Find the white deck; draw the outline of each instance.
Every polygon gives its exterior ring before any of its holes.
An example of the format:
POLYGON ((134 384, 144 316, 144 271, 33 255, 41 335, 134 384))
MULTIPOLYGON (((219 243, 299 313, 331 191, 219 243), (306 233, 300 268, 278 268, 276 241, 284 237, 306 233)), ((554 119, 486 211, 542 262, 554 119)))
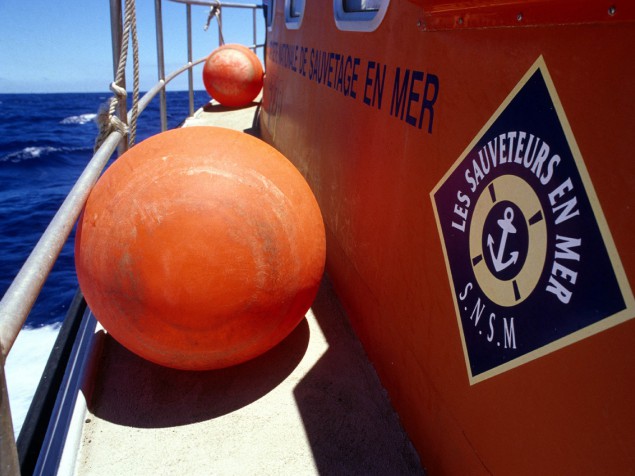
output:
POLYGON ((228 108, 213 101, 203 107, 197 110, 191 118, 187 118, 182 127, 203 126, 217 126, 246 132, 256 136, 255 119, 260 103, 255 102, 248 106, 240 108, 228 108))
MULTIPOLYGON (((240 366, 208 372, 186 372, 164 368, 141 359, 106 336, 96 375, 98 384, 88 405, 75 472, 80 475, 270 475, 345 474, 378 475, 423 474, 418 459, 358 341, 349 327, 328 279, 326 277, 311 310, 293 333, 278 346, 264 355, 240 366)), ((219 106, 211 106, 186 122, 186 126, 214 124, 241 130, 252 128, 255 106, 231 112, 219 106)))

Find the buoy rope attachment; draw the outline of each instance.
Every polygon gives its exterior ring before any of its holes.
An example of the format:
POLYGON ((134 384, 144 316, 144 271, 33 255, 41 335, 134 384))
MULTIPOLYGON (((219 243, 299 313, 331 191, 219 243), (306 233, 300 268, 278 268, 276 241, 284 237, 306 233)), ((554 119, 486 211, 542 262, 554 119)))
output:
POLYGON ((222 31, 221 8, 222 7, 221 2, 217 0, 214 5, 211 6, 206 23, 204 27, 204 31, 208 31, 212 18, 216 17, 219 27, 219 45, 224 45, 225 43, 222 31))
POLYGON ((125 12, 120 54, 115 80, 109 85, 113 95, 109 101, 100 108, 97 119, 99 130, 95 143, 94 150, 98 149, 111 132, 116 130, 128 136, 128 147, 133 146, 136 138, 136 133, 138 113, 139 85, 139 70, 138 43, 136 23, 136 9, 134 0, 125 0, 125 12), (133 67, 133 98, 129 125, 114 113, 121 101, 127 101, 127 93, 125 87, 125 74, 130 38, 132 39, 133 67))

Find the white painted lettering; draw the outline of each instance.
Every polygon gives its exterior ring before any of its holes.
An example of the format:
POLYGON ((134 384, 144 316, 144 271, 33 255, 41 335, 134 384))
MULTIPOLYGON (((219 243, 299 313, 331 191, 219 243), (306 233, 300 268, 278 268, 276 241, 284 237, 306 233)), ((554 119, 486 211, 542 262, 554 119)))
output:
POLYGON ((556 246, 557 250, 555 253, 555 259, 567 259, 569 260, 580 261, 580 254, 572 250, 573 247, 577 247, 581 245, 581 238, 571 238, 560 235, 556 235, 556 246))
POLYGON ((567 180, 560 185, 554 190, 548 194, 550 202, 552 206, 552 210, 557 216, 555 223, 557 225, 564 222, 573 217, 579 215, 579 210, 575 208, 577 204, 577 200, 575 196, 569 199, 563 203, 556 206, 556 203, 568 192, 573 192, 573 185, 571 179, 567 177, 567 180))
POLYGON ((473 284, 470 282, 468 283, 467 283, 463 291, 459 296, 459 300, 463 302, 466 298, 469 291, 473 288, 473 284))
POLYGON ((470 320, 474 320, 474 325, 477 326, 483 312, 485 308, 485 304, 484 303, 481 307, 481 301, 480 296, 477 300, 477 301, 470 317, 470 320))
POLYGON ((509 348, 516 349, 516 345, 514 325, 514 319, 513 316, 510 320, 509 325, 508 324, 507 318, 503 318, 504 330, 504 348, 509 348))
POLYGON ((494 321, 496 317, 494 313, 491 313, 489 319, 489 332, 487 336, 487 340, 491 343, 494 337, 494 321))
POLYGON ((572 292, 568 290, 552 275, 549 280, 549 282, 545 290, 552 293, 563 303, 568 304, 571 298, 572 292))

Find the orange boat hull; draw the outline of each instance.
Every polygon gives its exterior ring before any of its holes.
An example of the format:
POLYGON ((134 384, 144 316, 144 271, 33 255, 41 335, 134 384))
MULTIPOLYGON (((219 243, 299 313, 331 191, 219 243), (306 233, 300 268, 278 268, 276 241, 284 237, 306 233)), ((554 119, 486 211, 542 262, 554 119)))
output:
POLYGON ((286 29, 283 6, 278 4, 267 43, 267 67, 261 123, 263 137, 291 159, 308 180, 323 212, 327 233, 327 268, 345 309, 423 462, 432 474, 627 474, 635 469, 635 351, 635 314, 631 284, 635 278, 634 226, 635 148, 634 16, 630 6, 611 11, 602 2, 591 2, 600 13, 574 12, 567 18, 567 2, 537 2, 509 18, 515 7, 490 1, 486 9, 441 11, 440 2, 391 2, 382 22, 374 32, 350 32, 337 29, 330 6, 308 3, 300 29, 286 29), (485 229, 503 230, 504 219, 528 213, 524 207, 541 209, 542 228, 527 226, 526 263, 507 279, 500 269, 506 265, 500 235, 487 244, 485 229), (500 209, 500 224, 487 217, 495 210, 485 203, 484 189, 493 182, 512 205, 500 209), (482 249, 471 258, 489 257, 487 270, 464 260, 471 247, 482 249), (529 188, 514 195, 515 181, 495 178, 517 174, 529 188), (521 121, 544 128, 540 135, 520 129, 521 121), (488 160, 487 144, 504 144, 488 160), (522 112, 536 102, 536 115, 529 118, 522 112), (490 169, 489 176, 478 163, 478 151, 490 169), (514 293, 504 298, 506 282, 514 283, 514 293), (554 330, 566 316, 572 328, 554 330), (501 156, 516 168, 504 171, 501 156), (507 135, 493 142, 497 127, 507 135), (566 228, 580 221, 579 232, 566 228), (549 144, 549 153, 537 144, 549 144))

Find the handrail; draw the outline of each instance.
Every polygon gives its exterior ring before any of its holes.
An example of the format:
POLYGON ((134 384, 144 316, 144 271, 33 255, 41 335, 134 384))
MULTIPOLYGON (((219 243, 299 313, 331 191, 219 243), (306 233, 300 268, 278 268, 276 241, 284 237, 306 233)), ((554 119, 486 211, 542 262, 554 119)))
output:
MULTIPOLYGON (((0 301, 0 421, 0 474, 19 474, 16 457, 17 453, 6 387, 4 363, 43 286, 87 200, 90 193, 107 163, 118 146, 126 148, 127 134, 115 129, 106 138, 90 160, 0 301)), ((192 68, 206 61, 205 57, 192 62, 191 5, 214 6, 220 2, 197 0, 170 0, 186 5, 188 52, 188 63, 166 76, 163 71, 163 37, 161 11, 161 0, 155 0, 155 18, 157 33, 158 65, 159 81, 138 101, 137 114, 141 114, 158 93, 162 94, 161 104, 162 130, 167 129, 163 119, 167 116, 165 90, 167 84, 182 73, 188 70, 189 110, 193 115, 193 91, 192 68)), ((121 46, 121 7, 120 0, 110 0, 114 71, 119 57, 115 49, 121 46)), ((254 49, 265 46, 257 44, 255 11, 263 6, 223 2, 223 7, 238 8, 251 8, 254 12, 253 27, 254 49)), ((118 113, 129 124, 132 120, 132 112, 126 112, 125 100, 118 113)))
POLYGON ((214 0, 169 0, 175 3, 188 4, 192 5, 205 6, 212 6, 236 8, 255 9, 264 9, 263 5, 259 4, 252 4, 238 3, 214 0))
POLYGON ((113 131, 107 138, 89 162, 48 226, 0 302, 0 343, 4 357, 6 358, 38 295, 73 227, 88 197, 89 193, 112 154, 123 137, 119 131, 113 131))

